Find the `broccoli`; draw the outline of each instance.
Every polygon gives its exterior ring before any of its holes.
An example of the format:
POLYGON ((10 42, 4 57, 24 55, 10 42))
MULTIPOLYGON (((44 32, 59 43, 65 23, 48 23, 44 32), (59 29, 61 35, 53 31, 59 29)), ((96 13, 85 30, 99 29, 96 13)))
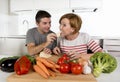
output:
POLYGON ((115 59, 116 58, 107 53, 97 52, 92 56, 90 58, 91 63, 92 61, 93 69, 93 74, 96 78, 97 77, 102 73, 110 73, 114 71, 116 69, 117 65, 117 60, 115 59))

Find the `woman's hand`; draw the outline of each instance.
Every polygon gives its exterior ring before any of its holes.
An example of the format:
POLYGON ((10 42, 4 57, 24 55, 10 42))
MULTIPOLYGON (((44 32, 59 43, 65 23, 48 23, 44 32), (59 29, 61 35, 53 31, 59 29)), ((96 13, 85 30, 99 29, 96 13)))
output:
POLYGON ((56 47, 53 49, 53 53, 57 55, 60 55, 61 53, 60 48, 56 47))
POLYGON ((75 51, 70 51, 67 53, 71 60, 74 59, 79 58, 81 54, 80 54, 75 51))
POLYGON ((45 49, 44 47, 43 52, 47 54, 51 54, 52 52, 50 49, 46 48, 45 49))
POLYGON ((67 53, 71 60, 73 59, 80 58, 87 60, 91 59, 89 58, 94 54, 82 54, 78 53, 75 51, 70 51, 67 53))

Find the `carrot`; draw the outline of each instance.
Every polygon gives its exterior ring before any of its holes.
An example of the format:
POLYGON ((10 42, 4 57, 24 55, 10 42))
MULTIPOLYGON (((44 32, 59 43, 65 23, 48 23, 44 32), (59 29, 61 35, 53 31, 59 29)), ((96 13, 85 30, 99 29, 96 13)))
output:
POLYGON ((36 60, 41 62, 46 66, 50 68, 54 68, 55 66, 47 61, 47 59, 39 57, 38 55, 36 58, 36 60))
POLYGON ((52 77, 56 77, 55 71, 54 73, 52 70, 48 69, 50 74, 52 77))
POLYGON ((52 64, 56 64, 54 62, 49 59, 47 59, 48 62, 52 64))
POLYGON ((46 68, 44 64, 41 63, 43 62, 37 61, 36 60, 37 65, 49 76, 50 76, 50 73, 49 73, 47 68, 46 68))
POLYGON ((55 68, 52 68, 50 69, 57 73, 61 73, 55 68))
POLYGON ((42 76, 43 77, 47 79, 48 79, 48 77, 42 69, 37 65, 33 65, 33 68, 35 71, 36 72, 42 76))
POLYGON ((60 68, 60 65, 55 64, 55 68, 58 68, 56 69, 60 68))
POLYGON ((52 61, 48 59, 47 60, 47 61, 55 66, 55 68, 60 68, 60 66, 52 61))

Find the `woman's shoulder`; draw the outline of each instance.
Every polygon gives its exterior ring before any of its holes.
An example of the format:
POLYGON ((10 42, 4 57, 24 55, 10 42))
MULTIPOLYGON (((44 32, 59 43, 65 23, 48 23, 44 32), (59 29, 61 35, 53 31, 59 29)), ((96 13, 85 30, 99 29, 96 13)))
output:
POLYGON ((79 35, 81 37, 89 37, 89 34, 84 32, 80 32, 79 35))
POLYGON ((87 43, 91 40, 91 36, 87 33, 81 32, 79 38, 80 36, 80 39, 84 40, 85 43, 87 43))

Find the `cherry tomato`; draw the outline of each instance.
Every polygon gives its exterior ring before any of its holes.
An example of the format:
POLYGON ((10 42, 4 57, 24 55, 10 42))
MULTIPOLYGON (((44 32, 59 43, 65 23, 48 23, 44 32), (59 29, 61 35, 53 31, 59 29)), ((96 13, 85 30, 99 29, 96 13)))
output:
POLYGON ((69 73, 70 71, 70 65, 68 63, 65 63, 61 64, 59 69, 61 73, 69 73))
POLYGON ((71 66, 77 64, 78 64, 78 60, 76 59, 72 60, 70 60, 69 63, 71 66))
POLYGON ((63 56, 61 58, 64 60, 68 60, 66 61, 70 60, 70 59, 67 54, 63 54, 63 56))
POLYGON ((65 63, 63 59, 61 58, 59 58, 57 62, 58 65, 60 65, 64 63, 65 63))
POLYGON ((60 64, 58 65, 69 62, 70 58, 65 54, 64 54, 58 59, 57 64, 60 64))
POLYGON ((71 66, 71 72, 74 74, 81 74, 83 70, 83 67, 79 64, 73 64, 75 65, 71 66))

